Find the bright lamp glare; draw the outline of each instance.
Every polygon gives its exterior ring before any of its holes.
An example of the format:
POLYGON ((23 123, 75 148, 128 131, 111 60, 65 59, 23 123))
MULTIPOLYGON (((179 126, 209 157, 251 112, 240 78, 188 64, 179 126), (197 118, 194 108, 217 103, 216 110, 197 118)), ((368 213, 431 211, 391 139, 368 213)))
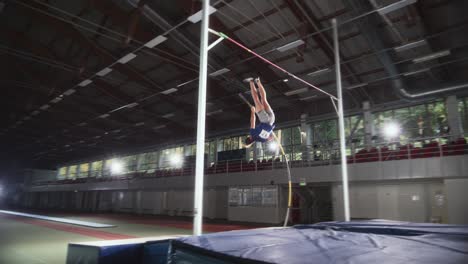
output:
POLYGON ((278 150, 278 146, 277 142, 270 142, 268 146, 269 150, 272 151, 276 151, 278 150))
POLYGON ((111 169, 111 174, 113 175, 117 174, 121 174, 123 171, 123 166, 122 162, 118 161, 113 161, 111 164, 110 171, 111 169))
POLYGON ((171 165, 176 167, 180 167, 182 165, 183 159, 181 155, 179 154, 175 154, 171 156, 170 161, 171 165))
POLYGON ((399 136, 401 131, 400 127, 397 123, 391 122, 392 123, 388 123, 383 126, 383 133, 385 137, 390 138, 394 138, 399 136))

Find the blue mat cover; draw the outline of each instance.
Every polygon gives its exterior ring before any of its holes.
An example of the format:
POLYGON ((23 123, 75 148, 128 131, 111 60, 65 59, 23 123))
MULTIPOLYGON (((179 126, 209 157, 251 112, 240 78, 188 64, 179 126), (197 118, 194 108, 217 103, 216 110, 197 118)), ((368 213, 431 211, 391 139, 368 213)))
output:
POLYGON ((310 225, 301 225, 285 228, 268 228, 217 233, 200 236, 194 236, 173 240, 171 244, 169 260, 170 264, 185 263, 214 263, 218 264, 233 263, 359 263, 468 263, 468 226, 433 224, 426 224, 379 220, 370 221, 334 222, 327 222, 310 225))

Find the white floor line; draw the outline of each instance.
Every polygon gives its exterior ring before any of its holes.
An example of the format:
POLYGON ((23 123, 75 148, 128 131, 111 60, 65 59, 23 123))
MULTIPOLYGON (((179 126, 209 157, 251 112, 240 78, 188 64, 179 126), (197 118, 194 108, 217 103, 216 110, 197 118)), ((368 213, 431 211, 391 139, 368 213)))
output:
POLYGON ((0 210, 0 213, 8 214, 11 215, 20 216, 38 219, 57 222, 76 225, 95 228, 102 228, 115 227, 115 225, 102 224, 98 223, 69 219, 56 217, 51 217, 40 215, 23 213, 12 211, 0 210))

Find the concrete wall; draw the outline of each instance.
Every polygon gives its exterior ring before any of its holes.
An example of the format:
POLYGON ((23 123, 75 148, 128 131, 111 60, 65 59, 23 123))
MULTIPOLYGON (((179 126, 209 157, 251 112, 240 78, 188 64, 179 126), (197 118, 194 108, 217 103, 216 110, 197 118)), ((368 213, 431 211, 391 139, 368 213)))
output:
MULTIPOLYGON (((447 212, 446 214, 447 202, 439 203, 441 197, 445 197, 446 193, 444 189, 444 185, 442 181, 431 181, 427 182, 395 182, 381 183, 377 182, 361 183, 355 183, 350 185, 350 209, 352 218, 358 218, 370 219, 374 218, 418 222, 447 222, 447 212)), ((343 211, 342 186, 337 184, 332 187, 332 191, 334 215, 335 220, 344 220, 343 211)))
POLYGON ((468 179, 453 179, 449 180, 444 180, 445 185, 446 201, 448 209, 448 222, 455 224, 468 224, 468 179))

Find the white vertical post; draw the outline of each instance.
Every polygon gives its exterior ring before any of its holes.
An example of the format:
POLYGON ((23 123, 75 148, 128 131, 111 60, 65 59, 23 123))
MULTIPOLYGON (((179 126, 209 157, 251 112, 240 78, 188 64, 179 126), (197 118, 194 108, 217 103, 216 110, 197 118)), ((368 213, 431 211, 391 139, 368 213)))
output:
POLYGON ((207 81, 208 46, 208 36, 209 12, 210 0, 203 0, 201 31, 200 56, 199 85, 198 104, 197 134, 196 157, 195 185, 194 200, 194 211, 193 234, 196 235, 201 235, 202 233, 203 201, 204 173, 204 156, 205 134, 206 99, 207 81))
POLYGON ((343 193, 344 211, 345 221, 350 221, 349 195, 348 184, 348 174, 346 156, 346 152, 344 122, 343 98, 342 93, 341 73, 340 64, 339 47, 338 34, 337 23, 336 19, 332 19, 333 28, 334 50, 335 59, 337 88, 338 106, 339 132, 340 144, 341 162, 343 193))

